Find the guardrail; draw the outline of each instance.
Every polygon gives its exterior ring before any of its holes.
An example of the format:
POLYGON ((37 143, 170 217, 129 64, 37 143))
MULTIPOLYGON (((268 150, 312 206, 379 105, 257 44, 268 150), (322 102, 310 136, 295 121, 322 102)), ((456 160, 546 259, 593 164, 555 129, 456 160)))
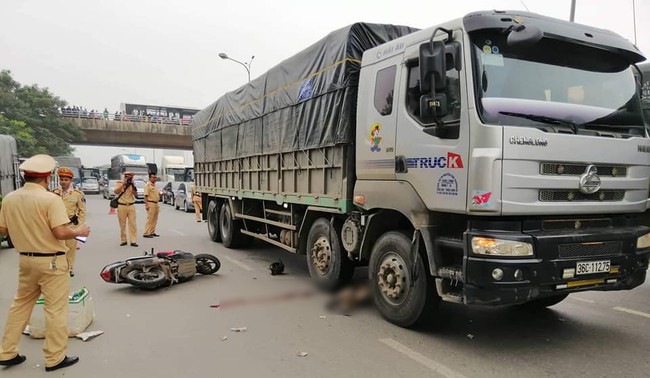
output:
POLYGON ((184 118, 180 119, 176 117, 171 118, 167 117, 152 115, 137 115, 102 113, 104 112, 91 112, 75 110, 65 110, 65 109, 60 112, 61 117, 88 119, 92 119, 114 121, 120 121, 135 122, 150 123, 174 125, 190 125, 191 119, 184 118))

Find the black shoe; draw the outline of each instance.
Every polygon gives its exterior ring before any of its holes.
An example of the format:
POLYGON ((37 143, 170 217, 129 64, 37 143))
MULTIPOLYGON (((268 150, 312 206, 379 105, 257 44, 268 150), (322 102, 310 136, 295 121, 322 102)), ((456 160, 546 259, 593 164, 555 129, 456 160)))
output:
POLYGON ((127 242, 122 242, 121 241, 120 246, 126 246, 127 244, 127 242))
POLYGON ((201 221, 202 220, 198 220, 196 221, 200 223, 201 221))
POLYGON ((155 236, 151 235, 143 235, 144 238, 152 238, 155 236))
POLYGON ((73 271, 70 271, 69 273, 70 277, 74 277, 75 275, 73 271))
POLYGON ((13 366, 18 365, 22 363, 26 360, 26 357, 18 354, 13 358, 8 360, 1 360, 0 362, 0 366, 13 366))
POLYGON ((158 237, 161 236, 155 233, 150 235, 153 237, 158 237))
POLYGON ((138 247, 138 244, 136 243, 131 243, 130 245, 133 247, 138 247))
POLYGON ((49 372, 49 371, 53 371, 58 369, 63 368, 74 365, 78 362, 79 362, 79 357, 74 356, 70 357, 66 356, 61 362, 56 365, 50 367, 46 367, 45 370, 49 372))

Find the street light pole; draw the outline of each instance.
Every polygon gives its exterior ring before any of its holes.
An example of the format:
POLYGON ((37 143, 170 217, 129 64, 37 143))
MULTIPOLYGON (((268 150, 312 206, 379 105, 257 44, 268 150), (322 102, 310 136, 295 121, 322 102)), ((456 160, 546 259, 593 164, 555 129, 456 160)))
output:
POLYGON ((250 66, 252 63, 253 58, 254 60, 254 55, 253 55, 248 63, 246 62, 242 62, 229 57, 226 53, 219 53, 218 56, 222 59, 226 60, 230 60, 240 64, 246 69, 248 76, 248 80, 250 83, 250 66))

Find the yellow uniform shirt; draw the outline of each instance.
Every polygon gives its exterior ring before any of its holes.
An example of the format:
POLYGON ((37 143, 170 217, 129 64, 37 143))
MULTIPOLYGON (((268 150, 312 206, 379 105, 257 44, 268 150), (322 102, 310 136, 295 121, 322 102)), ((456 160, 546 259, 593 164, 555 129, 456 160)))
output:
POLYGON ((52 191, 62 198, 69 218, 77 214, 78 220, 80 225, 85 223, 86 213, 86 206, 85 195, 80 191, 76 189, 69 189, 65 191, 61 188, 57 188, 52 191))
POLYGON ((194 185, 192 185, 191 188, 191 192, 193 199, 196 196, 200 197, 202 195, 196 190, 196 186, 194 185))
MULTIPOLYGON (((133 183, 119 199, 118 202, 122 204, 130 204, 135 203, 137 191, 135 187, 135 183, 133 183)), ((127 184, 120 180, 116 183, 116 187, 115 191, 116 197, 119 196, 122 191, 122 187, 127 184)))
POLYGON ((144 195, 147 201, 159 202, 160 200, 160 195, 158 190, 155 186, 155 184, 150 181, 149 180, 146 184, 145 188, 144 195))
POLYGON ((24 187, 10 193, 4 198, 0 212, 0 227, 7 228, 17 252, 30 252, 49 253, 68 250, 63 240, 56 239, 52 233, 52 229, 70 222, 64 205, 60 198, 36 183, 26 183, 24 187))

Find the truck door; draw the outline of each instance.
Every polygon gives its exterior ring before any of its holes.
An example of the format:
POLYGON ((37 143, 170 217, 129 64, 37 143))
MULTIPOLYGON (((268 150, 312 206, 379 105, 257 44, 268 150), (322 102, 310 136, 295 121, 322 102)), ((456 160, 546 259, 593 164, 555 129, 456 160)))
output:
MULTIPOLYGON (((402 95, 398 100, 399 108, 397 112, 396 179, 407 181, 412 185, 430 210, 454 212, 465 212, 467 200, 467 169, 469 145, 469 129, 467 117, 467 109, 466 84, 463 65, 450 64, 447 58, 446 82, 446 88, 435 91, 435 101, 446 108, 438 123, 433 122, 430 115, 422 114, 426 109, 422 109, 423 98, 428 93, 422 93, 420 85, 420 43, 405 49, 405 64, 401 66, 400 87, 403 88, 402 95)), ((446 49, 450 50, 450 41, 458 53, 455 58, 462 60, 460 44, 462 40, 462 31, 454 31, 453 40, 448 41, 446 49)))
POLYGON ((395 100, 400 95, 398 86, 402 57, 401 53, 371 65, 363 68, 360 77, 360 88, 357 118, 357 141, 360 145, 356 149, 357 172, 357 178, 361 179, 382 180, 395 180, 395 152, 396 144, 397 104, 395 100))

